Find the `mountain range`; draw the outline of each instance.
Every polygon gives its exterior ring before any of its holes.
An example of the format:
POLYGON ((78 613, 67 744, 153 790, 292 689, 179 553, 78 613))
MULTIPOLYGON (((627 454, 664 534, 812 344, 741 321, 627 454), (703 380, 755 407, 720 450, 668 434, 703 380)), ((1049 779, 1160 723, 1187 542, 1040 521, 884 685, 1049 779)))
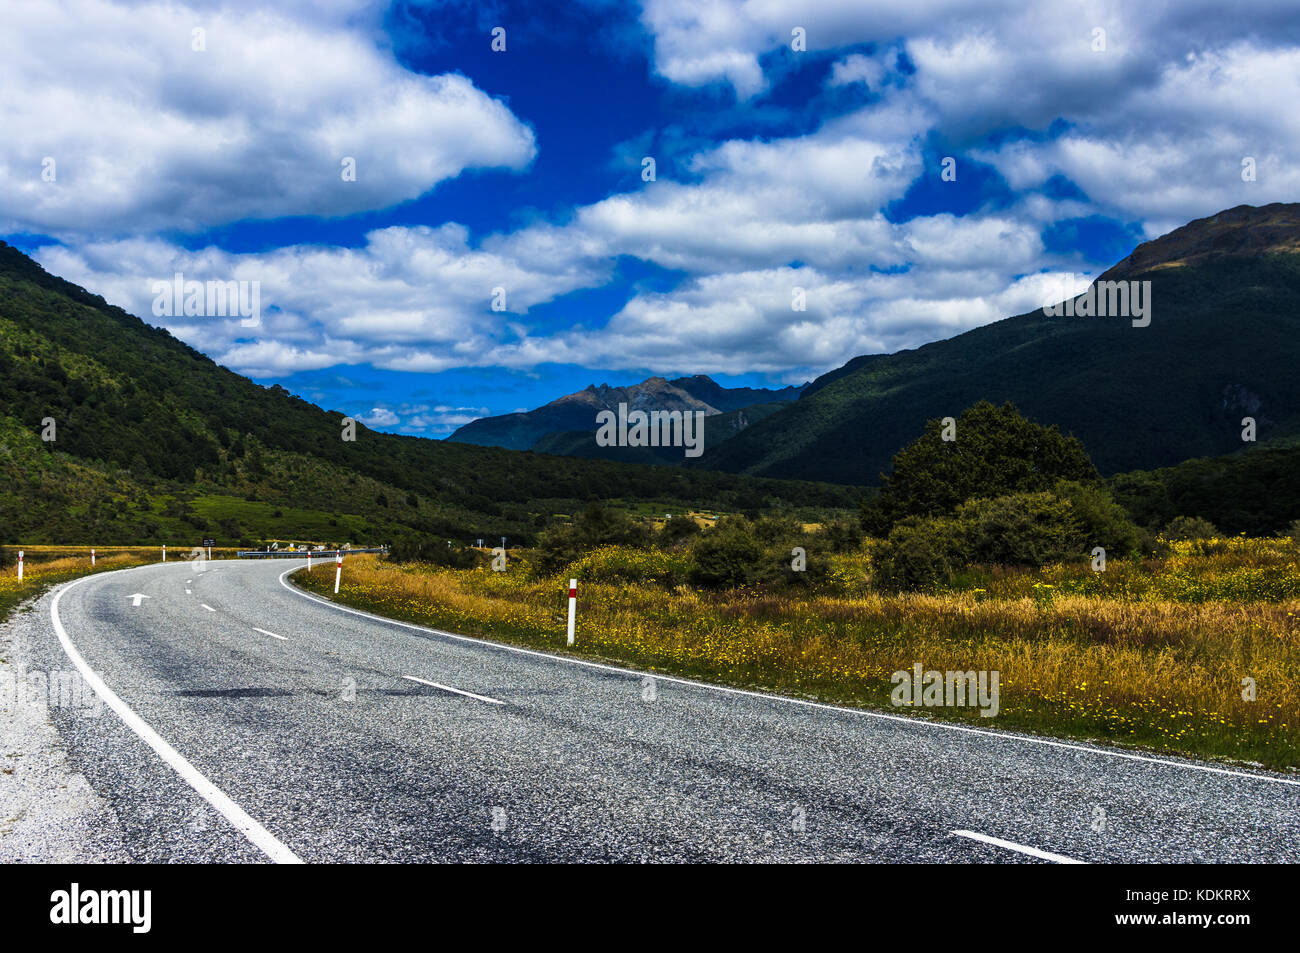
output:
POLYGON ((957 415, 979 400, 1012 401, 1027 417, 1078 435, 1123 502, 1152 526, 1178 515, 1206 515, 1230 531, 1275 532, 1300 512, 1300 204, 1234 207, 1141 245, 1100 277, 1109 281, 1150 281, 1151 321, 1143 327, 1124 317, 1051 317, 1041 309, 983 326, 953 338, 895 354, 858 356, 799 389, 724 388, 707 377, 651 378, 631 388, 592 386, 533 411, 475 421, 444 442, 358 428, 355 442, 340 438, 341 413, 323 410, 277 386, 261 387, 84 289, 52 275, 15 248, 0 242, 0 528, 3 538, 58 542, 95 538, 132 542, 214 535, 226 541, 296 537, 321 541, 391 541, 404 536, 529 540, 547 522, 591 500, 682 501, 713 509, 849 507, 929 419, 957 415), (705 453, 697 460, 644 448, 595 448, 594 415, 619 403, 642 408, 705 412, 705 453), (1256 442, 1243 442, 1244 418, 1252 418, 1256 442), (495 442, 533 451, 472 444, 495 442))
POLYGON ((213 535, 224 545, 268 538, 297 538, 322 542, 393 542, 403 537, 500 538, 524 543, 557 514, 569 514, 590 500, 665 501, 656 511, 694 507, 753 508, 769 504, 842 508, 855 506, 856 490, 827 484, 819 487, 709 472, 675 470, 667 480, 663 468, 528 453, 377 432, 358 425, 351 441, 341 413, 323 410, 276 385, 264 388, 81 287, 49 274, 20 251, 0 241, 0 542, 185 541, 213 535))
POLYGON ((1127 317, 1051 316, 1041 308, 908 351, 858 356, 805 385, 774 391, 723 388, 708 378, 650 379, 631 388, 589 387, 532 411, 475 420, 448 439, 572 456, 655 463, 772 477, 874 485, 896 451, 921 432, 928 419, 956 415, 979 400, 1012 401, 1029 418, 1058 426, 1082 439, 1102 473, 1168 467, 1191 458, 1211 457, 1244 449, 1243 418, 1254 418, 1257 444, 1300 436, 1300 204, 1274 204, 1262 207, 1241 206, 1190 223, 1139 247, 1098 277, 1097 282, 1150 282, 1151 323, 1140 327, 1127 317), (677 448, 601 447, 595 443, 595 414, 622 402, 637 410, 703 410, 707 415, 703 456, 690 460, 677 448))
MULTIPOLYGON (((563 396, 531 411, 479 418, 461 427, 448 437, 449 441, 522 450, 531 449, 549 453, 565 452, 566 447, 582 451, 590 444, 590 452, 579 452, 573 455, 619 457, 617 451, 607 454, 594 444, 594 421, 600 410, 616 410, 621 403, 630 410, 699 411, 711 416, 737 411, 747 407, 792 401, 798 398, 801 387, 777 389, 725 388, 703 374, 670 380, 655 375, 631 387, 589 386, 581 391, 563 396), (565 436, 539 447, 539 441, 558 435, 565 436)), ((744 426, 749 418, 742 416, 731 418, 730 426, 744 426)), ((651 463, 650 454, 640 458, 651 463)))
POLYGON ((952 338, 894 354, 861 356, 814 380, 796 401, 715 445, 686 465, 760 475, 874 485, 896 451, 919 433, 928 419, 954 416, 981 399, 1013 402, 1026 416, 1079 436, 1102 473, 1165 467, 1187 460, 1243 450, 1243 418, 1254 418, 1256 442, 1286 440, 1300 431, 1300 204, 1274 204, 1262 207, 1242 206, 1193 222, 1142 245, 1099 277, 1105 281, 1150 281, 1151 321, 1142 328, 1126 317, 1049 317, 1040 309, 982 326, 952 338))

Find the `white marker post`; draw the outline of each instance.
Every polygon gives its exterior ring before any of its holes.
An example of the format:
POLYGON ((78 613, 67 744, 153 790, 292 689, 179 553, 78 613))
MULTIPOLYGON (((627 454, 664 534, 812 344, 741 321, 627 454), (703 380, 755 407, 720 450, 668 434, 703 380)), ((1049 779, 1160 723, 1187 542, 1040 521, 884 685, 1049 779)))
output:
POLYGON ((576 597, 576 579, 571 579, 569 589, 568 619, 567 634, 567 644, 570 646, 574 645, 575 631, 576 597))
POLYGON ((309 572, 312 567, 311 558, 311 554, 310 549, 307 554, 307 568, 309 572))
POLYGON ((17 577, 18 581, 22 581, 24 569, 24 554, 23 550, 20 550, 18 556, 17 577))
POLYGON ((95 564, 95 549, 91 547, 91 556, 92 568, 95 564))
POLYGON ((166 562, 166 544, 163 544, 162 549, 162 562, 166 562))
POLYGON ((336 577, 334 587, 334 593, 338 595, 341 576, 341 568, 343 563, 341 550, 336 550, 336 577))

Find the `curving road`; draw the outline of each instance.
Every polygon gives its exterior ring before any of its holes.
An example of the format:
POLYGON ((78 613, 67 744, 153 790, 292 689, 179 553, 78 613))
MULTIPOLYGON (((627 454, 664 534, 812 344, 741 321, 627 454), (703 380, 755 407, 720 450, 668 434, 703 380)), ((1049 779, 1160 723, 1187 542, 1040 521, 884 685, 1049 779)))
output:
POLYGON ((72 763, 114 808, 129 855, 140 861, 485 861, 1279 862, 1300 860, 1300 783, 1291 778, 958 728, 709 687, 510 648, 364 616, 296 591, 281 577, 301 563, 217 561, 200 572, 191 563, 170 563, 82 578, 44 597, 37 658, 51 671, 83 664, 92 682, 100 678, 115 707, 93 718, 67 707, 53 714, 72 763))

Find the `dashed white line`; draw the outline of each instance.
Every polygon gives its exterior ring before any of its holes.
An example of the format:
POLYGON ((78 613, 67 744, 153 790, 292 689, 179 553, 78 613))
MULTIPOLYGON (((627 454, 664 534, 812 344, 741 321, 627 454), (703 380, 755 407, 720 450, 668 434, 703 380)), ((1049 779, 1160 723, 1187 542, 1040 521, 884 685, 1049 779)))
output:
POLYGON ((404 675, 403 678, 409 680, 445 691, 465 696, 484 702, 492 704, 504 704, 504 702, 485 696, 465 691, 423 679, 408 675, 404 675))
POLYGON ((206 604, 200 603, 201 607, 210 612, 215 612, 216 610, 206 604))
POLYGON ((51 620, 57 636, 66 653, 86 682, 140 739, 148 745, 189 785, 256 846, 275 862, 298 864, 303 862, 289 848, 249 815, 202 774, 118 697, 89 666, 69 638, 60 618, 58 607, 63 594, 76 585, 98 576, 86 576, 65 585, 56 592, 51 603, 51 620))
POLYGON ((192 590, 187 588, 185 591, 186 594, 192 594, 192 590))
POLYGON ((1078 860, 1057 854, 971 831, 961 830, 954 830, 951 834, 996 846, 1059 864, 1086 864, 1087 862, 1078 860))
POLYGON ((256 627, 253 627, 255 631, 274 638, 287 641, 287 637, 282 636, 264 629, 256 627))

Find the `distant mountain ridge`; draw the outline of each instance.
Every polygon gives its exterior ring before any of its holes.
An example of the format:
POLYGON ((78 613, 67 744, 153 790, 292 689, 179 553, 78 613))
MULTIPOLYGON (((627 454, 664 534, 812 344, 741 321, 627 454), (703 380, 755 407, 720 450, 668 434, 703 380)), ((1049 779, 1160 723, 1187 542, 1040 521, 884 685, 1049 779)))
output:
POLYGON ((895 452, 922 431, 926 420, 957 414, 982 399, 1014 402, 1026 416, 1079 436, 1103 473, 1166 467, 1191 458, 1217 456, 1243 449, 1243 417, 1255 419, 1259 443, 1300 435, 1300 204, 1277 203, 1261 207, 1241 206, 1190 223, 1140 246, 1097 280, 1150 280, 1153 317, 1148 327, 1133 327, 1127 318, 1048 316, 1040 309, 985 325, 953 338, 894 354, 860 356, 810 383, 797 401, 705 451, 687 466, 785 478, 813 478, 851 484, 875 484, 895 452))
POLYGON ((606 384, 590 385, 583 390, 563 396, 531 411, 480 418, 463 426, 448 437, 448 441, 523 450, 535 448, 543 452, 559 452, 572 441, 553 442, 547 450, 538 445, 544 438, 584 431, 594 435, 597 415, 601 410, 616 410, 621 402, 631 410, 697 411, 713 416, 733 412, 752 405, 777 403, 796 400, 802 388, 795 386, 779 389, 726 388, 703 374, 669 380, 655 375, 630 387, 612 387, 606 384))

